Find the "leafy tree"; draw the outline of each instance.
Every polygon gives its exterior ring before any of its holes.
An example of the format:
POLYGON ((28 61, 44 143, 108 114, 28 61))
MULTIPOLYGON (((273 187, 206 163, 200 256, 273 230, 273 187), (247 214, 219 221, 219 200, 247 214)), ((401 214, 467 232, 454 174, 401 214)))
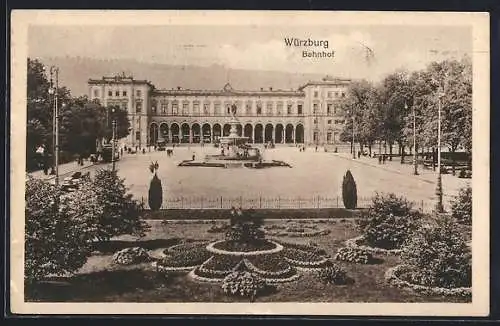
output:
POLYGON ((89 229, 84 216, 75 213, 72 209, 74 202, 69 196, 64 196, 60 189, 44 181, 28 177, 26 183, 25 202, 25 215, 26 220, 25 233, 25 280, 30 283, 39 281, 50 275, 61 275, 74 272, 83 266, 91 252, 89 237, 89 229))
POLYGON ((150 183, 150 185, 148 195, 148 203, 151 210, 155 211, 159 210, 162 204, 163 197, 162 194, 162 188, 161 181, 157 176, 156 171, 150 183))
POLYGON ((117 172, 109 169, 100 169, 96 173, 92 181, 81 186, 80 189, 73 193, 75 196, 90 197, 85 201, 90 203, 87 207, 83 205, 79 210, 91 219, 95 229, 95 239, 102 241, 107 241, 116 236, 127 234, 135 235, 140 237, 144 236, 149 227, 145 221, 141 219, 141 207, 139 203, 133 199, 131 194, 128 194, 123 180, 118 177, 117 172))
POLYGON ((458 195, 452 203, 451 211, 451 215, 453 219, 454 219, 459 223, 468 225, 472 225, 472 188, 468 185, 460 190, 458 195))
POLYGON ((355 209, 357 206, 357 190, 355 181, 349 169, 347 171, 343 179, 342 188, 342 193, 343 201, 345 208, 350 209, 355 209))

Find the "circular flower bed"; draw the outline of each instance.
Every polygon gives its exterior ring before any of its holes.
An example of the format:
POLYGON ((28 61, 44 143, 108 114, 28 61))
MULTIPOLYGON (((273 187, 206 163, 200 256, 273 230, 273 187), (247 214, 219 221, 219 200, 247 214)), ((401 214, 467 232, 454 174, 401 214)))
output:
POLYGON ((368 251, 363 249, 352 247, 343 247, 345 248, 340 248, 334 258, 336 260, 364 264, 368 264, 373 262, 373 258, 372 254, 368 251))
POLYGON ((295 248, 285 248, 284 253, 285 260, 294 266, 298 268, 315 269, 325 267, 328 263, 328 258, 317 254, 317 253, 310 251, 303 250, 295 248))
POLYGON ((222 282, 222 288, 225 294, 241 296, 245 297, 249 297, 253 300, 258 293, 262 291, 266 288, 266 283, 263 279, 256 275, 249 272, 234 272, 224 278, 222 282))
POLYGON ((470 298, 472 294, 471 288, 469 287, 451 288, 433 287, 416 284, 414 284, 408 281, 404 280, 402 275, 409 271, 409 266, 405 265, 399 265, 394 267, 387 270, 385 274, 385 278, 390 284, 399 288, 408 288, 420 293, 427 295, 453 296, 457 296, 470 298))
POLYGON ((188 244, 183 244, 167 248, 164 252, 165 256, 157 261, 153 263, 154 267, 161 271, 188 271, 193 269, 201 264, 212 255, 205 249, 205 243, 190 243, 188 244))
POLYGON ((210 252, 215 254, 237 256, 249 256, 264 255, 271 254, 279 252, 283 250, 283 246, 275 242, 268 240, 260 241, 255 245, 247 244, 247 247, 242 246, 242 244, 236 245, 239 242, 234 242, 226 240, 211 243, 206 246, 206 250, 210 252), (245 251, 235 251, 235 246, 240 249, 245 251))
POLYGON ((285 237, 283 236, 294 237, 311 237, 325 235, 329 234, 331 231, 327 229, 319 228, 318 225, 310 223, 302 223, 291 223, 288 225, 278 225, 274 224, 266 226, 264 228, 266 235, 270 236, 285 237))
POLYGON ((364 244, 365 240, 363 236, 358 236, 358 237, 346 240, 345 244, 346 246, 351 248, 355 248, 367 251, 373 255, 380 254, 388 255, 393 254, 399 254, 401 253, 401 249, 386 249, 374 247, 369 246, 364 244))
POLYGON ((131 248, 126 248, 115 253, 112 258, 114 263, 122 265, 127 265, 145 262, 149 260, 150 258, 147 251, 143 248, 137 247, 133 247, 131 248))

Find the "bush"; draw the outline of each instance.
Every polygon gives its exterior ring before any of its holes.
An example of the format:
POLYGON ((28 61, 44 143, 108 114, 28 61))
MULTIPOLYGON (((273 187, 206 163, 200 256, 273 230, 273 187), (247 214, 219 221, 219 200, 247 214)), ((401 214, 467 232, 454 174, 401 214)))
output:
POLYGON ((49 275, 61 275, 74 272, 84 265, 91 253, 91 247, 89 239, 92 238, 92 226, 87 225, 85 216, 73 214, 71 209, 75 201, 68 196, 64 196, 60 189, 46 182, 29 177, 26 182, 25 203, 25 256, 24 260, 25 266, 25 279, 28 283, 39 281, 49 275), (60 203, 57 210, 56 202, 60 203))
POLYGON ((169 267, 187 267, 196 266, 201 264, 213 255, 203 247, 192 247, 194 248, 184 251, 177 251, 162 259, 158 264, 169 267))
POLYGON ((72 196, 86 198, 88 199, 79 207, 79 212, 85 212, 85 214, 92 218, 93 229, 95 233, 95 238, 101 241, 106 241, 115 236, 129 234, 142 237, 149 228, 147 224, 140 216, 142 209, 138 202, 132 199, 132 195, 126 193, 127 190, 124 184, 124 180, 119 178, 116 171, 102 169, 97 171, 94 179, 81 185, 79 189, 71 194, 72 196), (89 194, 93 195, 89 199, 89 194))
POLYGON ((410 271, 402 276, 409 282, 421 285, 447 288, 466 287, 471 287, 471 253, 466 241, 460 230, 455 223, 453 219, 445 216, 440 216, 430 225, 423 226, 417 230, 408 242, 403 249, 401 256, 403 260, 409 267, 410 271))
POLYGON ((162 189, 161 180, 158 178, 156 173, 155 173, 150 183, 150 185, 148 193, 148 202, 149 206, 152 211, 156 211, 159 210, 162 204, 163 199, 162 194, 162 189))
POLYGON ((250 297, 253 301, 258 294, 266 288, 266 284, 264 280, 258 276, 249 272, 234 272, 224 278, 222 284, 222 288, 225 294, 241 296, 246 297, 250 297))
POLYGON ((335 256, 335 260, 351 262, 355 263, 368 264, 373 261, 373 257, 371 253, 365 250, 359 248, 346 247, 340 248, 335 256))
POLYGON ((346 284, 348 279, 347 274, 347 272, 341 267, 335 264, 332 264, 328 266, 324 268, 323 268, 317 272, 317 276, 323 283, 339 285, 346 284))
POLYGON ((461 189, 460 190, 458 195, 452 203, 451 208, 451 214, 452 218, 456 220, 459 224, 472 225, 472 187, 468 186, 461 189))
POLYGON ((421 218, 421 213, 412 209, 412 204, 403 197, 398 197, 393 194, 383 195, 377 193, 372 199, 372 203, 368 211, 363 213, 360 219, 356 221, 358 227, 361 231, 366 242, 369 246, 387 249, 399 249, 410 236, 417 227, 421 218))
POLYGON ((230 223, 231 227, 226 233, 226 239, 229 240, 241 242, 251 242, 256 240, 260 240, 264 239, 265 235, 264 231, 261 228, 263 221, 260 215, 259 215, 253 210, 241 211, 241 209, 237 210, 232 209, 231 218, 230 223))
POLYGON ((144 248, 136 247, 126 248, 117 252, 113 256, 113 262, 117 264, 123 265, 127 265, 145 262, 149 260, 150 257, 148 253, 144 248))
POLYGON ((343 178, 342 189, 342 196, 344 205, 346 209, 355 209, 357 206, 357 191, 356 184, 350 170, 348 170, 343 178))

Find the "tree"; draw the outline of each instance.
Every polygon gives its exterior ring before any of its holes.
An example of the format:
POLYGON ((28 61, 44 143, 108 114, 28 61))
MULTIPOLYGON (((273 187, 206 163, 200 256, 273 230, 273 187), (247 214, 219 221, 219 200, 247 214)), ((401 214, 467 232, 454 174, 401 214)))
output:
POLYGON ((144 236, 149 227, 145 221, 141 219, 141 207, 139 203, 133 199, 131 194, 127 194, 127 190, 124 184, 124 180, 119 178, 116 171, 108 169, 101 169, 96 172, 94 179, 84 184, 78 190, 74 192, 74 196, 79 196, 87 198, 89 193, 91 197, 86 200, 90 204, 87 206, 83 205, 79 210, 92 220, 91 224, 95 226, 94 230, 96 239, 100 241, 107 241, 116 236, 127 234, 135 235, 140 237, 144 236))
POLYGON ((355 209, 357 206, 357 190, 355 181, 349 169, 347 171, 343 179, 342 188, 342 193, 343 201, 345 208, 350 209, 355 209))
POLYGON ((155 211, 159 210, 162 204, 163 197, 162 194, 162 188, 161 181, 157 176, 156 170, 155 170, 153 178, 151 180, 149 189, 148 194, 148 203, 151 210, 155 211))
POLYGON ((468 225, 472 225, 472 188, 468 185, 460 190, 458 195, 452 203, 451 212, 452 210, 451 217, 459 223, 468 225))
POLYGON ((25 212, 26 225, 25 230, 25 280, 29 283, 40 281, 49 275, 61 275, 74 272, 83 266, 91 252, 89 237, 89 230, 83 216, 73 213, 72 208, 75 202, 69 196, 63 196, 61 190, 47 182, 29 177, 26 183, 25 201, 26 199, 25 212))

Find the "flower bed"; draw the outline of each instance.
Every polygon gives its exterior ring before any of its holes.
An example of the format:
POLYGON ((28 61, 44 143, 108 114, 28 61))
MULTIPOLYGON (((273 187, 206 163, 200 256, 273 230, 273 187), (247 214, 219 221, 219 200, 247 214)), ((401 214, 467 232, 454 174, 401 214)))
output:
POLYGON ((390 284, 399 288, 408 288, 425 295, 455 296, 471 298, 472 292, 470 287, 451 288, 433 287, 420 285, 411 283, 401 278, 404 273, 408 271, 409 267, 405 265, 399 265, 394 267, 387 270, 385 274, 385 278, 390 284))
POLYGON ((221 249, 216 248, 217 245, 224 242, 228 242, 225 240, 220 241, 214 242, 206 246, 206 250, 212 253, 221 255, 240 256, 251 256, 271 254, 279 252, 283 250, 283 246, 275 242, 268 240, 265 241, 274 245, 272 249, 267 250, 245 251, 232 251, 221 249))
POLYGON ((297 243, 279 242, 286 248, 292 248, 315 253, 316 255, 325 256, 327 255, 326 251, 315 244, 303 244, 297 243))
POLYGON ((189 250, 184 251, 171 254, 162 259, 158 261, 158 266, 169 267, 167 268, 176 267, 186 268, 200 265, 206 260, 211 257, 211 253, 208 252, 205 248, 201 247, 197 248, 196 247, 189 250))
POLYGON ((286 248, 284 251, 285 260, 294 266, 300 267, 313 268, 319 268, 323 266, 328 263, 328 258, 318 255, 312 252, 309 252, 297 249, 290 248, 286 248))
POLYGON ((204 242, 195 242, 183 243, 172 246, 164 250, 164 253, 166 256, 174 254, 180 254, 193 249, 205 248, 208 242, 206 241, 202 241, 204 242))
POLYGON ((362 236, 358 236, 358 237, 350 239, 348 239, 345 243, 346 247, 356 248, 364 250, 374 255, 379 254, 389 255, 392 254, 399 254, 401 253, 401 249, 386 249, 368 246, 364 244, 364 237, 362 236))
POLYGON ((369 251, 362 249, 354 247, 343 247, 345 248, 340 248, 334 258, 336 260, 356 263, 367 264, 371 263, 373 260, 373 256, 369 251))
POLYGON ((276 245, 274 243, 263 240, 256 240, 252 242, 248 242, 248 243, 230 240, 225 240, 227 241, 218 242, 213 245, 213 248, 220 250, 226 251, 237 252, 246 252, 246 253, 250 252, 268 250, 276 249, 276 245))
POLYGON ((148 253, 144 248, 136 247, 126 248, 115 253, 112 258, 114 263, 122 265, 128 265, 132 264, 141 263, 150 260, 150 257, 148 253))

